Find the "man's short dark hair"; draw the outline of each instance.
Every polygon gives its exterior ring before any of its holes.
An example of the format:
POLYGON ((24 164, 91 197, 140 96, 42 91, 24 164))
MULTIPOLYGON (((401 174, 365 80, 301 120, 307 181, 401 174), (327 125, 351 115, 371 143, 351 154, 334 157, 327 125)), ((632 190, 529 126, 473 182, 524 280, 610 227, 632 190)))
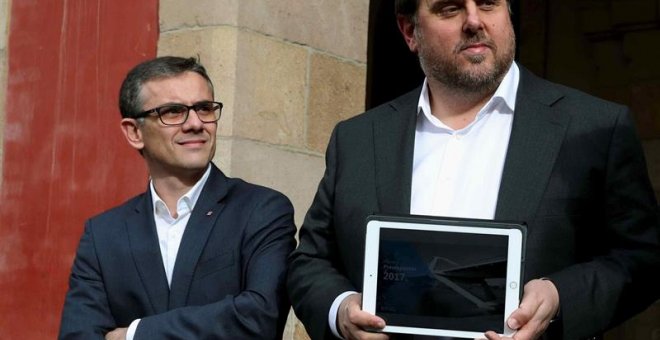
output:
POLYGON ((213 93, 213 85, 205 69, 196 58, 185 58, 173 56, 164 56, 143 62, 134 67, 127 75, 122 84, 119 95, 119 106, 121 114, 123 118, 133 118, 143 110, 141 92, 143 84, 152 80, 167 78, 176 76, 188 71, 197 73, 203 77, 207 82, 212 93, 213 93))
POLYGON ((395 0, 395 14, 404 16, 409 17, 413 17, 416 13, 419 4, 419 0, 395 0))

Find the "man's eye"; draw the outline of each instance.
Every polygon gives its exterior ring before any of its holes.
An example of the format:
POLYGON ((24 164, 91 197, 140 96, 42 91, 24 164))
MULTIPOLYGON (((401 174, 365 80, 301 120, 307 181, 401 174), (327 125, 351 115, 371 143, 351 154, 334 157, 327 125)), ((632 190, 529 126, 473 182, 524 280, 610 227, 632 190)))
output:
POLYGON ((158 112, 162 115, 179 115, 187 111, 187 107, 183 106, 175 105, 171 105, 173 106, 168 106, 162 107, 158 112))
POLYGON ((488 10, 492 9, 497 6, 498 2, 499 1, 490 0, 486 0, 488 1, 482 1, 479 5, 480 8, 483 9, 488 10))
POLYGON ((453 5, 449 5, 441 8, 440 7, 439 13, 442 15, 447 15, 447 16, 456 14, 458 13, 460 9, 459 6, 453 5))
POLYGON ((200 104, 196 104, 195 107, 196 111, 203 111, 207 112, 209 111, 213 111, 214 107, 214 103, 198 103, 200 104))

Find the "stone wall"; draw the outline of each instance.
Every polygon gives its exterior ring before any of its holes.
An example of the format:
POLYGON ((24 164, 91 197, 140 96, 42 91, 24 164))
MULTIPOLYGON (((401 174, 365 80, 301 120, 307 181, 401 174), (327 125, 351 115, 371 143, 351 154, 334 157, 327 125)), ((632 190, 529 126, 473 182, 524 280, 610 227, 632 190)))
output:
MULTIPOLYGON (((310 204, 324 169, 324 151, 332 129, 337 122, 363 111, 365 99, 367 35, 369 0, 293 0, 289 1, 265 0, 200 0, 193 6, 185 0, 160 0, 160 37, 157 55, 199 56, 214 82, 216 99, 225 104, 218 131, 218 151, 214 160, 227 175, 278 189, 291 199, 295 208, 295 220, 299 227, 310 204)), ((307 337, 300 323, 290 316, 284 339, 303 339, 307 337)))

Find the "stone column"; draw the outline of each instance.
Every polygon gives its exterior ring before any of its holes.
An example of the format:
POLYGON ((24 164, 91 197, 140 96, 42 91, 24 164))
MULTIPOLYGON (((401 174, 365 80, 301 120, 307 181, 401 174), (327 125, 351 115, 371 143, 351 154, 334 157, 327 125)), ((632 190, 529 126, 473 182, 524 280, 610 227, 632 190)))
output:
MULTIPOLYGON (((162 0, 160 4, 160 26, 159 55, 199 56, 214 82, 216 99, 225 104, 218 132, 218 151, 214 160, 227 175, 277 189, 287 195, 294 203, 296 224, 300 226, 324 170, 324 152, 331 130, 338 121, 363 112, 365 99, 368 0, 201 0, 194 3, 182 0, 162 0)), ((304 329, 291 313, 284 339, 307 339, 304 329)))

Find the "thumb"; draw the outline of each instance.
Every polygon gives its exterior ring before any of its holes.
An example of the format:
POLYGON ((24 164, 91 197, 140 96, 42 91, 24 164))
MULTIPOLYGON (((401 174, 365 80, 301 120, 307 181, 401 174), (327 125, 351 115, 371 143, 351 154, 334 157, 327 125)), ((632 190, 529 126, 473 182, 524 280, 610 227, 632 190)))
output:
POLYGON ((517 309, 511 314, 507 320, 507 326, 513 330, 517 330, 525 324, 530 320, 534 313, 533 311, 525 308, 523 304, 521 304, 518 309, 517 309))

